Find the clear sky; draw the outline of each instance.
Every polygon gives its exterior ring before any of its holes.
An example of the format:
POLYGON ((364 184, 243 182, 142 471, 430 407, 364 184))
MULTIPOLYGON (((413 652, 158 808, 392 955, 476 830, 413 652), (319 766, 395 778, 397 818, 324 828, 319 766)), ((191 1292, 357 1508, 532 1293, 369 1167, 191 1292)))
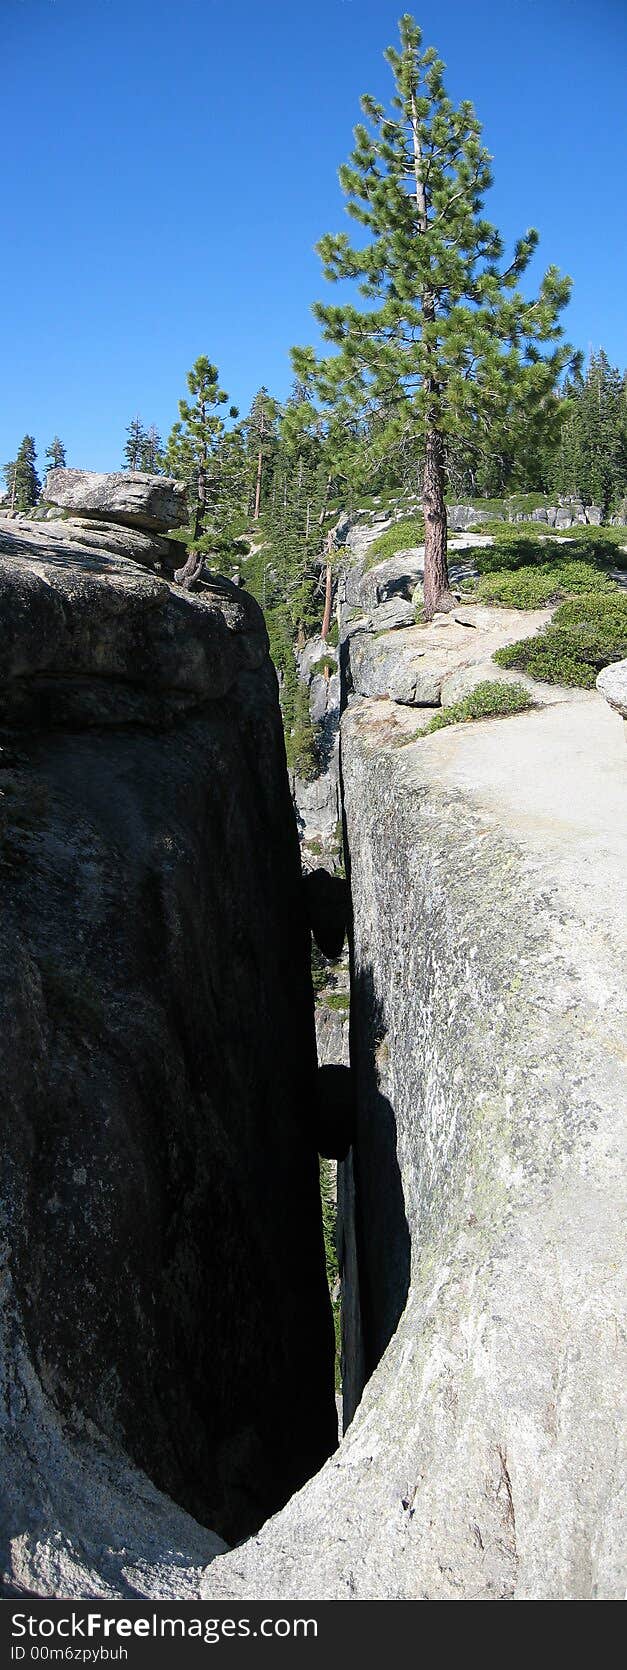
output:
MULTIPOLYGON (((0 0, 0 113, 2 176, 0 203, 0 465, 13 456, 24 432, 34 433, 41 458, 55 431, 66 441, 69 464, 96 469, 120 468, 125 426, 135 412, 167 434, 192 361, 202 352, 217 362, 224 385, 243 412, 261 382, 281 399, 291 383, 289 346, 315 338, 309 304, 326 289, 313 245, 324 231, 348 228, 336 168, 347 156, 363 90, 385 98, 391 82, 382 49, 395 38, 401 0, 114 0, 0 0)), ((474 101, 494 163, 495 185, 485 207, 508 240, 535 224, 542 236, 535 272, 553 260, 576 281, 566 329, 578 347, 604 346, 612 362, 627 365, 625 135, 627 7, 617 0, 415 0, 414 15, 447 64, 449 94, 474 101)))

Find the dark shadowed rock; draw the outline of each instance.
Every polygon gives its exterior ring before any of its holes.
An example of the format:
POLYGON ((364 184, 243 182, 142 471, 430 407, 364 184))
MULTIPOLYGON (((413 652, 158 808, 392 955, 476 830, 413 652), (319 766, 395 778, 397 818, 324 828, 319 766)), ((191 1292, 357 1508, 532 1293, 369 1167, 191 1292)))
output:
POLYGON ((303 877, 303 885, 307 915, 312 934, 323 955, 331 959, 339 958, 347 931, 349 898, 346 880, 320 866, 303 877))
POLYGON ((67 468, 49 470, 44 485, 44 496, 49 502, 73 513, 159 532, 184 525, 188 517, 186 484, 173 478, 130 471, 104 474, 67 468))
POLYGON ((55 545, 43 524, 41 541, 3 533, 0 555, 0 659, 4 728, 0 758, 0 1007, 2 1028, 4 1341, 0 1350, 1 1553, 8 1581, 42 1594, 190 1594, 195 1573, 222 1545, 256 1528, 318 1466, 336 1442, 331 1319, 325 1280, 316 1150, 310 1116, 317 1085, 307 926, 277 696, 261 615, 247 596, 217 577, 188 597, 129 561, 55 545))
POLYGON ((350 1067, 339 1064, 325 1064, 318 1069, 317 1106, 317 1144, 319 1153, 324 1157, 337 1160, 345 1160, 353 1140, 355 1127, 355 1110, 352 1075, 350 1067))

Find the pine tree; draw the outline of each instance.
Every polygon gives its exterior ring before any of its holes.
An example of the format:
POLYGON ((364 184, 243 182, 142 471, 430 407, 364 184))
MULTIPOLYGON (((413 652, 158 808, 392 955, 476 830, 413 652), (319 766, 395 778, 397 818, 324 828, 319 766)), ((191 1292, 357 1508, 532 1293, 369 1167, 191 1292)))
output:
POLYGON ((147 430, 143 433, 139 450, 139 461, 138 468, 143 472, 151 474, 162 474, 164 469, 164 451, 161 437, 155 425, 151 424, 147 430))
POLYGON ((6 495, 11 509, 15 509, 16 483, 16 460, 11 460, 3 466, 2 471, 5 483, 6 495))
POLYGON ((45 452, 45 456, 49 463, 49 469, 66 467, 66 450, 64 445, 56 434, 45 452))
MULTIPOLYGON (((168 439, 166 454, 167 468, 188 483, 192 521, 192 539, 187 560, 175 577, 186 587, 194 586, 201 577, 206 556, 235 558, 241 554, 231 528, 221 525, 221 511, 224 507, 223 495, 229 472, 226 460, 234 456, 235 446, 225 421, 215 408, 225 405, 229 397, 219 385, 218 370, 205 356, 199 356, 187 376, 188 390, 194 401, 179 400, 179 421, 175 423, 168 439)), ((238 409, 231 404, 228 415, 232 420, 238 417, 238 409)))
MULTIPOLYGON (((203 534, 208 513, 214 507, 218 494, 219 468, 216 464, 219 445, 226 432, 225 422, 215 409, 226 404, 229 397, 219 385, 218 370, 205 356, 199 356, 188 374, 187 383, 192 402, 185 399, 179 401, 180 422, 174 425, 168 444, 168 462, 177 465, 184 478, 194 483, 195 499, 193 532, 195 539, 203 534)), ((228 413, 232 419, 238 416, 237 407, 231 406, 228 413)))
POLYGON ((36 447, 34 437, 30 435, 25 435, 19 448, 16 459, 5 466, 4 472, 11 509, 26 511, 30 509, 37 503, 41 490, 41 485, 36 466, 36 447))
POLYGON ((612 367, 603 349, 591 355, 586 373, 567 387, 561 431, 553 469, 553 483, 560 494, 580 496, 585 504, 599 504, 605 521, 613 504, 627 489, 627 381, 617 367, 612 367))
POLYGON ((352 244, 346 234, 325 235, 317 246, 327 279, 356 281, 369 306, 315 304, 314 313, 336 353, 318 360, 312 348, 292 351, 296 374, 315 391, 358 450, 370 423, 374 458, 405 447, 422 459, 422 493, 426 530, 424 598, 426 619, 451 604, 448 580, 445 496, 449 451, 461 442, 480 436, 487 451, 492 433, 523 422, 555 400, 555 383, 570 354, 560 340, 559 315, 569 296, 571 282, 550 266, 534 301, 526 301, 517 286, 539 242, 533 229, 518 241, 510 265, 503 266, 504 245, 498 231, 482 216, 483 196, 491 183, 490 158, 480 139, 481 128, 470 102, 455 108, 445 93, 442 63, 433 49, 421 51, 421 32, 409 14, 400 20, 401 49, 385 52, 396 83, 390 112, 368 95, 361 100, 366 122, 355 127, 355 146, 348 164, 339 169, 349 213, 370 235, 365 247, 352 244))
POLYGON ((257 522, 261 511, 262 491, 267 494, 269 489, 272 463, 276 451, 277 435, 276 428, 279 411, 277 402, 272 399, 264 385, 254 397, 249 414, 243 425, 248 456, 251 462, 251 495, 252 519, 257 522))
POLYGON ((125 461, 124 468, 133 471, 139 471, 142 467, 141 461, 143 448, 146 444, 146 433, 140 416, 136 415, 129 424, 125 432, 127 437, 123 451, 125 461))

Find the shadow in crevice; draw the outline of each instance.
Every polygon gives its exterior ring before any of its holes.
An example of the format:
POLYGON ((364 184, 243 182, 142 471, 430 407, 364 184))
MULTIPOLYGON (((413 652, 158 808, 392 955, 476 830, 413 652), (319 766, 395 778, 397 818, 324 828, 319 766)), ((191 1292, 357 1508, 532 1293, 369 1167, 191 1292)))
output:
POLYGON ((380 1088, 389 1055, 382 1009, 375 991, 372 970, 365 967, 353 980, 351 1007, 351 1055, 355 1100, 355 1139, 342 1184, 342 1248, 344 1264, 345 1316, 345 1425, 351 1419, 365 1385, 376 1368, 397 1327, 405 1307, 410 1282, 411 1240, 397 1151, 397 1122, 394 1107, 380 1088))

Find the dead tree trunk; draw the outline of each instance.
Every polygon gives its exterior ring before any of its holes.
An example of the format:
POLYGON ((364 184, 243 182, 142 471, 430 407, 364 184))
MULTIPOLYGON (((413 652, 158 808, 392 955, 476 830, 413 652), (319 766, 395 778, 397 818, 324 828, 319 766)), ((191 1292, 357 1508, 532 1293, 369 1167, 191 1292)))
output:
POLYGON ((333 584, 331 558, 333 546, 332 534, 328 534, 326 545, 326 556, 327 554, 325 585, 325 600, 321 634, 322 638, 326 641, 331 623, 332 597, 333 584))

